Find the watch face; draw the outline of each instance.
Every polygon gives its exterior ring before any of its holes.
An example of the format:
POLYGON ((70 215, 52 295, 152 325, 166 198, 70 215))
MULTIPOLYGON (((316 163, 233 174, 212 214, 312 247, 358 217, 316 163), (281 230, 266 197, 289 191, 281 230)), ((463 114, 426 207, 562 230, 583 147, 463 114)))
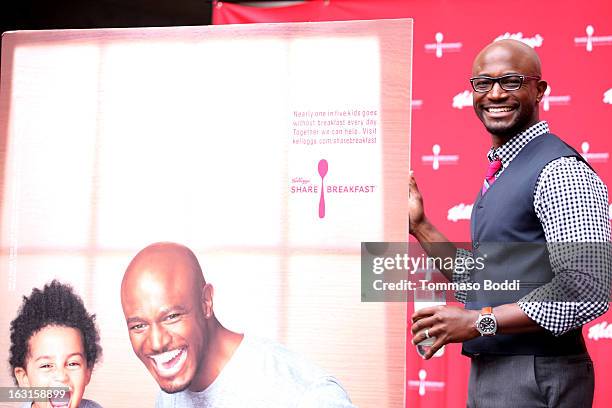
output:
POLYGON ((494 319, 490 317, 486 316, 483 316, 478 323, 478 327, 481 332, 484 333, 493 333, 496 329, 496 323, 494 319))

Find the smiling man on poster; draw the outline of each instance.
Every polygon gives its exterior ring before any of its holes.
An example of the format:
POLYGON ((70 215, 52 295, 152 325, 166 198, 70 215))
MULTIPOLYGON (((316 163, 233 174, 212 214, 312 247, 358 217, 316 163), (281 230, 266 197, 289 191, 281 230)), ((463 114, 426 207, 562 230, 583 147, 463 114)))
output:
POLYGON ((516 40, 501 40, 485 47, 475 59, 472 70, 473 104, 475 112, 491 136, 492 146, 488 154, 489 167, 471 214, 472 251, 457 249, 427 219, 415 180, 411 175, 409 206, 410 232, 432 256, 472 257, 485 256, 485 268, 462 273, 450 270, 442 271, 453 282, 482 282, 487 278, 499 281, 519 279, 523 291, 497 294, 498 298, 472 292, 456 294, 458 300, 465 302, 465 309, 447 305, 421 309, 412 316, 413 344, 434 336, 436 340, 424 358, 429 358, 446 343, 463 342, 463 353, 471 358, 467 407, 591 407, 594 387, 593 367, 581 334, 581 326, 608 310, 611 268, 607 189, 602 181, 576 151, 549 132, 548 123, 539 120, 538 106, 548 85, 542 80, 539 56, 532 48, 516 40))
POLYGON ((121 300, 133 350, 149 371, 161 388, 155 407, 186 408, 190 407, 241 408, 279 408, 283 407, 310 408, 353 408, 348 395, 337 380, 312 364, 275 343, 230 331, 220 324, 213 313, 213 287, 205 282, 199 262, 191 250, 181 245, 170 243, 157 243, 147 247, 137 254, 127 268, 121 286, 121 300))

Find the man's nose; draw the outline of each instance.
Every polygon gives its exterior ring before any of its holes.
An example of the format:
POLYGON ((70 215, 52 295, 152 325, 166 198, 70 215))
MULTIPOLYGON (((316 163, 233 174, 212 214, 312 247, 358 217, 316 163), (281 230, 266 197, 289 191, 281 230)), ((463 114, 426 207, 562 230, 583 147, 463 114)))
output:
POLYGON ((153 324, 151 327, 150 338, 149 336, 151 351, 158 353, 166 351, 165 348, 169 343, 170 337, 168 332, 161 325, 157 324, 153 324))
POLYGON ((501 86, 499 82, 494 82, 492 89, 491 89, 488 93, 489 98, 505 98, 507 95, 507 91, 504 90, 501 86))

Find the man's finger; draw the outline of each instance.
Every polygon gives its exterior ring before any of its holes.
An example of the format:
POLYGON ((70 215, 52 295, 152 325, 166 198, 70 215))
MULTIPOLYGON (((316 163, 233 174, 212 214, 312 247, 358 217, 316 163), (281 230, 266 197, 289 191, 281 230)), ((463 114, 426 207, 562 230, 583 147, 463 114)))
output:
POLYGON ((413 323, 419 320, 433 315, 438 311, 439 311, 442 306, 430 306, 432 307, 428 307, 420 309, 414 312, 412 316, 411 315, 411 319, 413 323))
POLYGON ((431 337, 437 337, 436 334, 437 330, 436 328, 432 326, 427 326, 429 327, 425 327, 416 333, 414 335, 412 341, 413 345, 416 345, 421 342, 431 337), (428 333, 429 337, 426 337, 428 333))
POLYGON ((418 192, 418 188, 415 177, 414 176, 412 171, 411 171, 409 179, 409 193, 418 192))
POLYGON ((433 326, 435 322, 435 318, 432 316, 431 316, 424 318, 420 319, 412 325, 411 330, 413 334, 413 335, 425 329, 425 328, 429 328, 433 326))
POLYGON ((424 359, 427 360, 431 358, 437 351, 441 349, 441 347, 445 345, 445 344, 444 340, 438 337, 431 347, 430 348, 425 354, 424 359))

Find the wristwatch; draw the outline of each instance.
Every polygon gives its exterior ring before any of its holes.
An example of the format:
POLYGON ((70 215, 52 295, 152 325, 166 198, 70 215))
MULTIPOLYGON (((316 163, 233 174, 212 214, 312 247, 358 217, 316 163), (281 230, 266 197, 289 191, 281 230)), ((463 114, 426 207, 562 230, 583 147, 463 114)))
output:
POLYGON ((492 336, 496 334, 497 330, 497 322, 495 317, 493 314, 493 307, 483 307, 479 316, 475 324, 477 331, 483 336, 492 336))

